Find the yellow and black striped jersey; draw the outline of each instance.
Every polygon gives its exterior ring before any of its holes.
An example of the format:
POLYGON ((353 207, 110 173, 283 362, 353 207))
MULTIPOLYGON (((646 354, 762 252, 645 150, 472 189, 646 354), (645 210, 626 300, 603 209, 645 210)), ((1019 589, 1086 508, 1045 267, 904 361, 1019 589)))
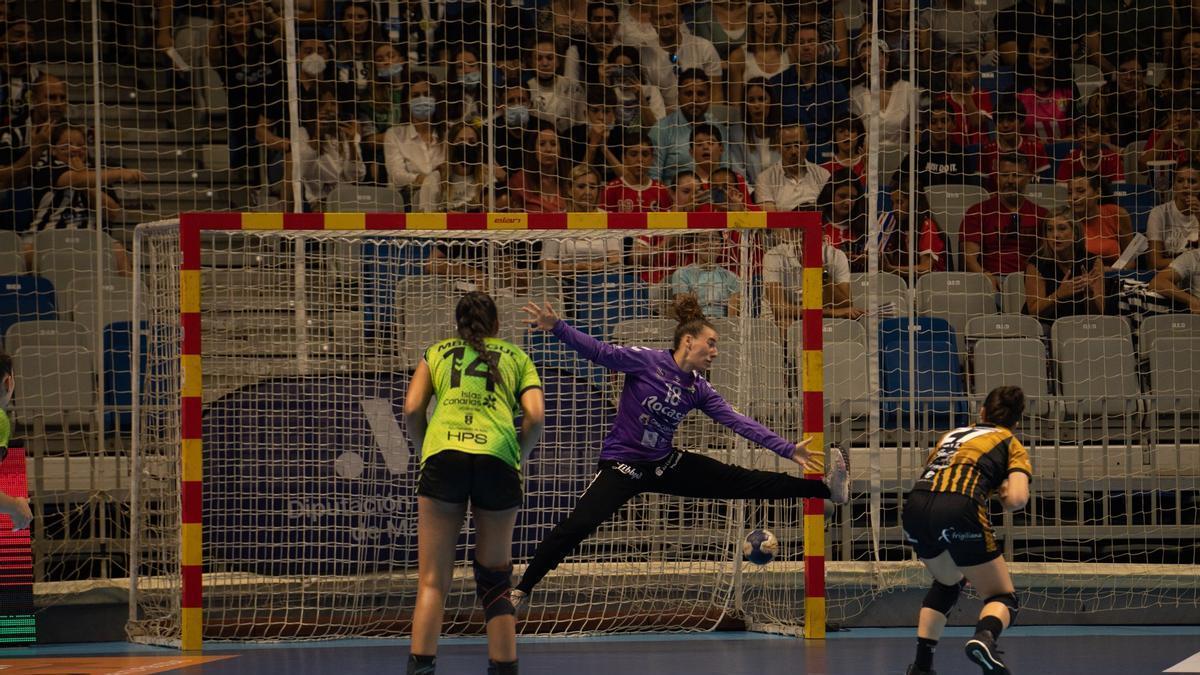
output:
POLYGON ((957 428, 943 435, 927 458, 921 475, 913 489, 935 492, 949 492, 967 495, 984 504, 1011 472, 1023 472, 1032 478, 1032 468, 1027 450, 1007 428, 983 423, 972 426, 957 428))

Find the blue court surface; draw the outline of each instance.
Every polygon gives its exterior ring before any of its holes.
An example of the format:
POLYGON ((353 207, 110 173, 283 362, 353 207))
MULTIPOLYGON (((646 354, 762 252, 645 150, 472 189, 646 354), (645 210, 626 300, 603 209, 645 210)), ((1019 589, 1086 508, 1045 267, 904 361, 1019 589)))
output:
MULTIPOLYGON (((781 674, 878 675, 903 674, 916 644, 912 629, 854 629, 832 634, 823 642, 752 633, 723 633, 522 639, 519 646, 522 675, 616 675, 646 673, 669 675, 781 674)), ((404 672, 408 643, 403 640, 346 640, 263 645, 211 644, 200 657, 168 649, 118 643, 57 645, 0 651, 0 671, 6 675, 194 673, 233 675, 295 675, 323 673, 350 675, 404 672)), ((1200 673, 1200 626, 1087 627, 1017 627, 1004 634, 1000 644, 1012 673, 1024 675, 1135 675, 1155 673, 1200 673)), ((447 674, 483 674, 486 669, 485 642, 480 638, 453 638, 442 641, 437 672, 447 674)), ((968 628, 949 628, 939 647, 934 667, 940 675, 973 674, 980 671, 963 656, 962 647, 968 628)))

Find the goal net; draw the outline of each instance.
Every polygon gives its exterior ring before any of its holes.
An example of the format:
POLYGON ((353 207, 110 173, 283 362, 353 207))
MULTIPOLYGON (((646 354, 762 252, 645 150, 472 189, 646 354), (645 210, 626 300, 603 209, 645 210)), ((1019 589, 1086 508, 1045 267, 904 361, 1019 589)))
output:
MULTIPOLYGON (((137 239, 143 292, 136 305, 146 338, 135 448, 135 615, 129 635, 150 642, 177 642, 200 588, 188 588, 202 568, 204 638, 249 639, 323 638, 406 634, 416 591, 416 466, 399 414, 412 369, 428 345, 453 335, 454 306, 467 289, 485 289, 497 300, 502 337, 526 349, 539 369, 547 397, 546 435, 524 470, 527 495, 513 541, 518 573, 539 542, 568 513, 593 476, 600 443, 612 422, 620 379, 571 352, 550 335, 529 332, 518 309, 530 301, 550 302, 573 324, 601 341, 670 349, 675 324, 667 309, 675 295, 695 294, 721 334, 721 356, 707 376, 731 403, 790 438, 802 437, 804 387, 819 386, 819 350, 805 344, 801 293, 804 239, 821 246, 817 219, 779 214, 794 226, 764 229, 766 214, 713 214, 698 219, 662 213, 659 225, 758 225, 751 229, 420 231, 422 219, 470 223, 454 216, 407 216, 407 231, 250 229, 266 221, 246 213, 238 230, 206 230, 190 243, 177 224, 145 226, 137 239), (781 264, 787 266, 789 304, 771 306, 759 281, 781 264), (203 441, 203 471, 188 467, 189 444, 203 441), (190 509, 202 511, 203 549, 188 552, 201 521, 190 509), (188 271, 194 264, 199 288, 188 289, 188 271)), ((543 582, 520 626, 527 633, 712 629, 726 616, 798 631, 806 608, 803 558, 823 560, 822 508, 805 512, 801 500, 751 504, 648 494, 634 500, 543 582), (759 526, 773 530, 784 549, 768 570, 742 564, 742 538, 759 526)), ((677 447, 743 465, 783 470, 795 467, 697 414, 683 422, 677 447)), ((482 627, 470 571, 471 526, 466 527, 446 616, 449 633, 482 627)), ((604 226, 604 215, 571 214, 571 223, 604 226)), ((820 432, 820 391, 815 389, 815 415, 807 432, 820 432)), ((346 227, 347 216, 325 214, 325 227, 346 227)), ((496 214, 493 222, 534 217, 496 214)), ((819 326, 819 303, 807 318, 819 326)))

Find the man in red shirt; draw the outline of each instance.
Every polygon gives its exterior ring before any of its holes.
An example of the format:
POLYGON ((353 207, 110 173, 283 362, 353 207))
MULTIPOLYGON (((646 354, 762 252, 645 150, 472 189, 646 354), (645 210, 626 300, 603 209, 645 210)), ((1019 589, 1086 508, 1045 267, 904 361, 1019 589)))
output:
POLYGON ((1024 111, 1015 99, 1009 98, 1001 101, 994 115, 996 129, 995 138, 983 144, 980 150, 979 171, 984 176, 996 175, 999 158, 1013 153, 1024 157, 1030 174, 1037 175, 1049 168, 1050 162, 1043 143, 1036 138, 1022 134, 1024 111))
POLYGON ((965 271, 987 274, 998 292, 1001 288, 1004 275, 1024 270, 1028 258, 1036 248, 1039 221, 1046 216, 1045 210, 1025 198, 1024 193, 1030 179, 1027 160, 1021 155, 1006 155, 999 158, 997 171, 994 177, 995 191, 991 197, 969 208, 964 216, 961 229, 965 271))

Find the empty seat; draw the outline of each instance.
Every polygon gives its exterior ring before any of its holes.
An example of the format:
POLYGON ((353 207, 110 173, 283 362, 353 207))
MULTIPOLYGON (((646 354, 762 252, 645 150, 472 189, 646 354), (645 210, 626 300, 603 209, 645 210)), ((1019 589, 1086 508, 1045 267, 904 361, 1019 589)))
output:
POLYGON ((398 213, 406 210, 402 193, 392 188, 379 186, 339 183, 324 200, 324 209, 329 212, 375 212, 398 213))
POLYGON ((997 313, 995 289, 986 274, 969 272, 931 272, 918 278, 915 294, 918 313, 939 317, 947 320, 955 330, 960 352, 965 349, 965 332, 967 321, 974 317, 997 313))
POLYGON ((535 275, 530 279, 528 289, 525 293, 541 302, 561 303, 563 296, 563 288, 562 283, 559 278, 546 275, 535 275))
POLYGON ((1060 318, 1051 327, 1052 350, 1059 376, 1064 412, 1075 421, 1078 433, 1093 436, 1098 431, 1102 434, 1118 431, 1128 432, 1140 424, 1139 387, 1135 357, 1128 323, 1122 317, 1088 316, 1060 318))
POLYGON ((24 426, 41 425, 55 427, 91 425, 96 409, 96 390, 95 367, 92 350, 71 346, 34 346, 23 347, 13 352, 15 388, 13 409, 16 422, 24 426))
POLYGON ((1200 332, 1185 336, 1157 337, 1143 353, 1148 356, 1149 368, 1150 411, 1154 414, 1159 429, 1173 429, 1177 427, 1182 431, 1189 426, 1195 432, 1195 416, 1200 410, 1200 332), (1189 423, 1181 424, 1186 417, 1189 423))
POLYGON ((1121 206, 1129 215, 1133 232, 1145 234, 1147 228, 1149 213, 1156 205, 1156 194, 1152 186, 1128 183, 1114 184, 1112 195, 1117 205, 1121 206))
POLYGON ((968 343, 987 338, 1040 338, 1042 334, 1041 323, 1032 316, 1020 314, 1003 313, 973 317, 966 322, 965 331, 965 336, 968 343))
POLYGON ((1160 338, 1173 337, 1190 337, 1194 335, 1200 335, 1200 315, 1186 314, 1162 314, 1148 316, 1141 321, 1138 332, 1138 348, 1143 358, 1148 358, 1149 354, 1154 347, 1154 343, 1160 338))
POLYGON ((573 296, 574 303, 571 314, 576 326, 601 340, 610 340, 612 329, 622 321, 649 315, 647 288, 630 273, 614 274, 577 275, 573 282, 573 296))
POLYGON ((26 321, 14 324, 4 333, 4 348, 11 353, 26 346, 76 346, 87 349, 92 347, 92 332, 88 327, 73 321, 38 320, 36 321, 26 321))
POLYGON ((1024 272, 1016 272, 1006 275, 1002 283, 1001 304, 1002 312, 1010 314, 1021 314, 1024 308, 1026 298, 1024 276, 1024 272))
POLYGON ((35 258, 35 269, 40 275, 52 277, 56 282, 56 286, 74 276, 95 273, 97 269, 107 272, 117 271, 117 263, 113 248, 118 242, 108 234, 97 235, 94 231, 71 229, 54 229, 40 231, 34 235, 32 245, 35 258))
MULTIPOLYGON (((104 404, 106 411, 104 423, 106 430, 127 434, 131 431, 131 415, 133 399, 133 324, 129 321, 118 321, 105 326, 103 337, 103 378, 104 404)), ((138 374, 144 377, 146 370, 146 337, 143 333, 140 338, 138 374)))
POLYGON ((103 300, 89 299, 76 302, 74 310, 72 314, 74 321, 94 331, 113 322, 124 321, 131 321, 133 317, 133 310, 132 297, 112 296, 103 300))
POLYGON ((115 306, 132 305, 133 287, 133 280, 128 277, 106 275, 100 280, 94 275, 75 276, 66 288, 59 288, 57 297, 60 313, 74 317, 80 302, 91 301, 98 304, 101 296, 106 303, 111 303, 115 306))
POLYGON ((896 274, 884 272, 879 272, 873 276, 860 272, 851 274, 850 285, 850 293, 852 304, 864 310, 869 308, 868 299, 872 291, 873 282, 877 286, 878 300, 879 305, 890 303, 894 304, 897 314, 906 314, 910 303, 909 288, 904 278, 896 274))
POLYGON ((57 320, 55 291, 50 281, 40 276, 28 275, 17 276, 0 276, 0 335, 4 334, 14 324, 22 321, 41 320, 57 320))
MULTIPOLYGON (((859 344, 861 349, 865 349, 866 339, 866 330, 864 325, 857 320, 840 318, 823 318, 822 323, 822 346, 837 342, 853 342, 859 344)), ((803 349, 803 322, 798 320, 792 323, 788 330, 788 344, 792 350, 803 349)))
MULTIPOLYGON (((1027 415, 1039 422, 1057 418, 1052 412, 1055 408, 1050 394, 1045 347, 1039 337, 984 337, 974 344, 972 353, 974 366, 971 387, 972 401, 975 408, 982 403, 988 392, 999 386, 1020 386, 1027 398, 1027 415)), ((1041 426, 1027 424, 1025 428, 1041 426)))
POLYGON ((1054 182, 1050 183, 1030 184, 1027 188, 1025 194, 1026 198, 1043 208, 1051 211, 1058 207, 1066 206, 1068 202, 1067 188, 1065 183, 1054 182))
POLYGON ((988 197, 987 189, 972 185, 940 185, 926 187, 925 192, 932 216, 945 234, 949 249, 951 266, 956 269, 961 267, 959 263, 961 222, 967 210, 988 197))
POLYGON ((633 319, 620 322, 613 329, 612 340, 614 344, 625 346, 642 346, 666 349, 672 346, 673 338, 676 322, 668 319, 656 317, 633 319))
POLYGON ((910 412, 916 412, 916 428, 925 430, 950 428, 967 423, 967 412, 962 368, 954 329, 945 319, 920 315, 911 326, 907 317, 881 320, 879 328, 880 340, 879 364, 882 400, 881 427, 895 429, 908 425, 910 412))
POLYGON ((864 355, 862 343, 855 341, 832 341, 823 346, 824 369, 824 394, 826 413, 831 422, 851 422, 858 428, 862 428, 862 422, 869 412, 870 383, 868 377, 868 360, 864 355))

